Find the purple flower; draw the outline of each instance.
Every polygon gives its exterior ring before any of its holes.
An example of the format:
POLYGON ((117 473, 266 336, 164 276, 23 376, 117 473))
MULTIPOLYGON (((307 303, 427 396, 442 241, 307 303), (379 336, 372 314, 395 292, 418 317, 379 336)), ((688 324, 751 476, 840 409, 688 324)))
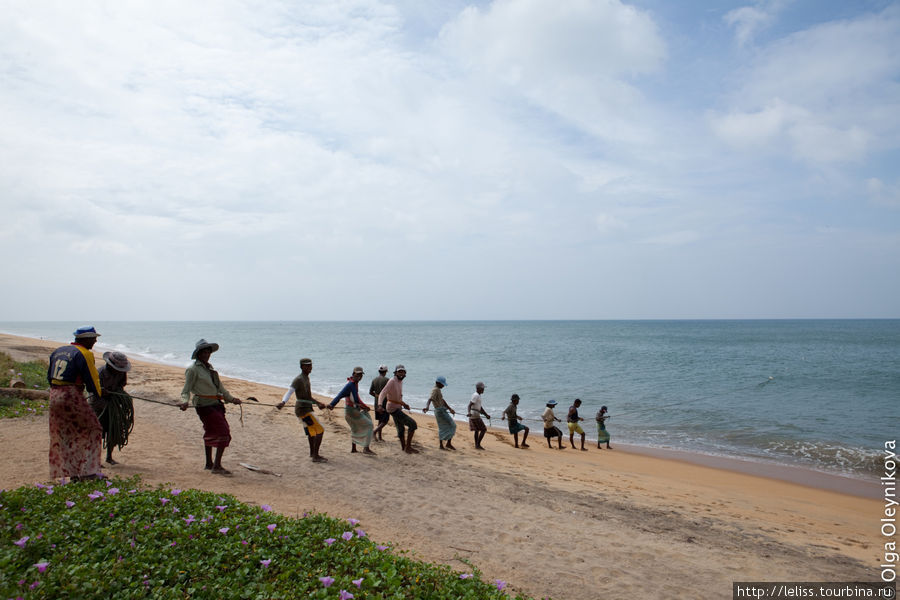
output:
POLYGON ((137 490, 135 489, 130 489, 132 490, 128 490, 129 495, 130 494, 134 494, 137 493, 137 490))
POLYGON ((320 577, 319 579, 323 586, 327 588, 333 584, 335 580, 331 577, 330 576, 326 576, 324 577, 320 577))
POLYGON ((473 574, 469 573, 464 573, 459 576, 460 579, 468 579, 473 577, 473 574))
POLYGON ((224 527, 218 530, 222 534, 228 534, 226 533, 230 530, 229 529, 228 527, 224 527))
POLYGON ((44 561, 32 565, 37 568, 40 573, 44 573, 49 565, 49 563, 44 561))
POLYGON ((195 515, 189 515, 188 517, 183 520, 189 525, 195 521, 196 520, 194 516, 195 515))
POLYGON ((14 542, 13 543, 21 548, 24 548, 28 540, 30 539, 29 536, 25 536, 14 542))
POLYGON ((112 487, 107 490, 107 494, 110 495, 114 495, 120 492, 119 488, 112 487))
POLYGON ((354 531, 356 531, 357 535, 358 538, 362 538, 366 536, 366 533, 360 528, 358 528, 354 531))
POLYGON ((217 505, 215 508, 222 512, 227 508, 227 505, 217 505))
POLYGON ((354 595, 350 593, 345 590, 341 589, 340 592, 340 600, 350 600, 354 598, 354 595))
POLYGON ((349 541, 353 536, 352 532, 346 531, 348 532, 344 532, 341 536, 345 541, 349 541))
POLYGON ((172 489, 171 491, 171 495, 176 496, 178 496, 182 491, 183 490, 177 489, 172 489))
POLYGON ((265 504, 261 506, 261 508, 264 512, 268 512, 272 510, 272 507, 269 505, 265 504))
POLYGON ((260 564, 264 567, 268 567, 270 564, 271 563, 271 559, 262 559, 264 560, 260 560, 260 564))
POLYGON ((73 507, 75 504, 74 502, 67 500, 65 503, 66 507, 69 508, 73 507))
POLYGON ((40 584, 39 581, 35 581, 29 586, 32 590, 37 588, 40 584))
POLYGON ((243 540, 242 539, 241 544, 246 546, 247 545, 250 543, 246 540, 243 540))
POLYGON ((170 501, 170 499, 168 498, 163 497, 161 498, 160 499, 161 503, 164 505, 170 501))
POLYGON ((498 591, 501 591, 506 587, 507 583, 501 580, 495 580, 495 583, 498 591))
POLYGON ((323 541, 329 546, 331 545, 337 540, 334 538, 328 538, 323 541))
POLYGON ((360 523, 361 522, 357 519, 353 518, 349 519, 348 518, 348 523, 352 526, 354 526, 360 523))
POLYGON ((177 544, 178 543, 173 541, 169 546, 170 547, 175 547, 177 544))
POLYGON ((352 580, 352 582, 359 588, 361 588, 361 586, 364 580, 364 578, 358 578, 360 579, 352 580))
POLYGON ((384 545, 377 545, 376 548, 377 550, 382 551, 383 551, 389 548, 388 547, 384 545))
POLYGON ((108 479, 105 483, 107 488, 109 488, 112 484, 113 483, 109 480, 108 479))
POLYGON ((88 495, 88 496, 91 500, 95 500, 103 497, 103 493, 99 491, 95 491, 88 495))
POLYGON ((53 494, 53 487, 51 486, 45 490, 46 494, 51 495, 53 494))
POLYGON ((277 524, 268 524, 267 529, 271 532, 269 533, 274 532, 275 528, 276 530, 277 524))

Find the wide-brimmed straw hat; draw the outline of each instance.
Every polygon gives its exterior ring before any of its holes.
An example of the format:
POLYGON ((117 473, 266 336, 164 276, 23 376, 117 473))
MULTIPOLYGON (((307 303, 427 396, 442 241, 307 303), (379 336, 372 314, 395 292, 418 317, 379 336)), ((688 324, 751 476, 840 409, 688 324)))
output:
POLYGON ((122 372, 129 372, 131 368, 131 365, 126 355, 120 352, 105 352, 102 357, 108 366, 117 371, 122 372))
POLYGON ((219 348, 219 344, 209 342, 204 339, 200 339, 195 345, 195 349, 192 354, 191 358, 194 360, 198 357, 197 356, 200 351, 208 348, 212 352, 216 352, 219 348))

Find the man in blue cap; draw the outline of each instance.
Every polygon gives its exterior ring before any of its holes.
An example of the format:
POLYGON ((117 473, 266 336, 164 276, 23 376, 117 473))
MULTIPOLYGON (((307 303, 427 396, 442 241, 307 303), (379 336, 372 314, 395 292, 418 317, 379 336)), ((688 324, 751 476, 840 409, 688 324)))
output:
POLYGON ((452 438, 455 434, 457 426, 451 414, 456 414, 452 407, 449 406, 444 399, 441 391, 447 384, 446 378, 442 376, 437 376, 434 387, 423 411, 425 414, 433 403, 436 420, 438 425, 439 441, 439 446, 441 450, 453 450, 457 449, 452 445, 452 438))
POLYGON ((92 326, 78 328, 74 333, 74 342, 56 349, 50 356, 47 377, 50 387, 49 431, 50 437, 49 460, 51 478, 58 479, 68 477, 75 481, 101 477, 102 426, 85 398, 85 389, 91 396, 101 396, 101 388, 92 349, 99 335, 92 326))

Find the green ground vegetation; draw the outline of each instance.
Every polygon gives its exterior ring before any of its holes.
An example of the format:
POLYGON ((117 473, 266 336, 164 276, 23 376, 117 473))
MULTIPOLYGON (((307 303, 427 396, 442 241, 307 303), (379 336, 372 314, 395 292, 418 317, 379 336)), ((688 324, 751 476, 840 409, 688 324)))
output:
POLYGON ((0 492, 0 598, 140 598, 291 599, 295 598, 366 599, 460 599, 497 600, 511 598, 502 581, 483 581, 478 569, 468 568, 462 572, 412 559, 407 553, 371 540, 364 531, 364 523, 315 514, 294 518, 276 514, 267 506, 253 506, 237 501, 234 497, 195 490, 144 487, 136 477, 128 480, 101 480, 52 486, 38 484, 0 492))
MULTIPOLYGON (((44 361, 16 362, 8 354, 0 352, 0 387, 9 387, 12 378, 18 376, 24 380, 27 389, 47 389, 47 375, 48 363, 44 361)), ((48 402, 41 400, 35 400, 22 397, 12 397, 0 396, 0 418, 12 418, 44 414, 48 402)))

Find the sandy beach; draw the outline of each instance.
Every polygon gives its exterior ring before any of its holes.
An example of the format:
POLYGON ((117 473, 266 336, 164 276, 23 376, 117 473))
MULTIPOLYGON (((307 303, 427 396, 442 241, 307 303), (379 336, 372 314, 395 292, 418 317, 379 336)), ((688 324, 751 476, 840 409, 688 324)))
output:
MULTIPOLYGON (((350 454, 349 430, 341 411, 319 413, 326 430, 322 452, 330 462, 316 465, 309 460, 307 442, 292 410, 244 403, 242 425, 238 406, 227 406, 233 439, 223 462, 235 475, 223 478, 203 470, 202 426, 194 411, 135 399, 136 424, 128 445, 114 456, 120 464, 103 468, 107 476, 139 476, 148 484, 164 483, 230 494, 247 503, 266 504, 289 516, 317 510, 338 517, 357 517, 370 537, 411 550, 415 557, 469 571, 463 559, 480 569, 486 579, 503 579, 513 589, 533 596, 575 600, 601 598, 730 598, 733 581, 879 581, 884 539, 878 533, 884 507, 877 497, 878 486, 857 485, 853 481, 798 470, 755 467, 755 473, 727 469, 728 461, 704 464, 625 449, 579 451, 550 449, 533 423, 529 450, 515 449, 507 431, 494 428, 485 439, 486 451, 475 451, 469 429, 461 423, 454 441, 458 452, 440 452, 433 415, 414 414, 420 426, 414 440, 420 455, 402 454, 392 424, 385 429, 385 442, 372 444, 377 457, 350 454), (280 473, 280 477, 243 469, 242 462, 280 473)), ((0 420, 0 487, 11 488, 48 480, 48 424, 45 416, 0 420)), ((134 396, 174 404, 179 398, 184 371, 176 367, 134 361, 127 388, 134 396)), ((45 360, 57 343, 0 334, 0 349, 18 360, 45 360)), ((276 404, 284 389, 223 377, 226 387, 237 397, 255 396, 262 404, 276 404)))

